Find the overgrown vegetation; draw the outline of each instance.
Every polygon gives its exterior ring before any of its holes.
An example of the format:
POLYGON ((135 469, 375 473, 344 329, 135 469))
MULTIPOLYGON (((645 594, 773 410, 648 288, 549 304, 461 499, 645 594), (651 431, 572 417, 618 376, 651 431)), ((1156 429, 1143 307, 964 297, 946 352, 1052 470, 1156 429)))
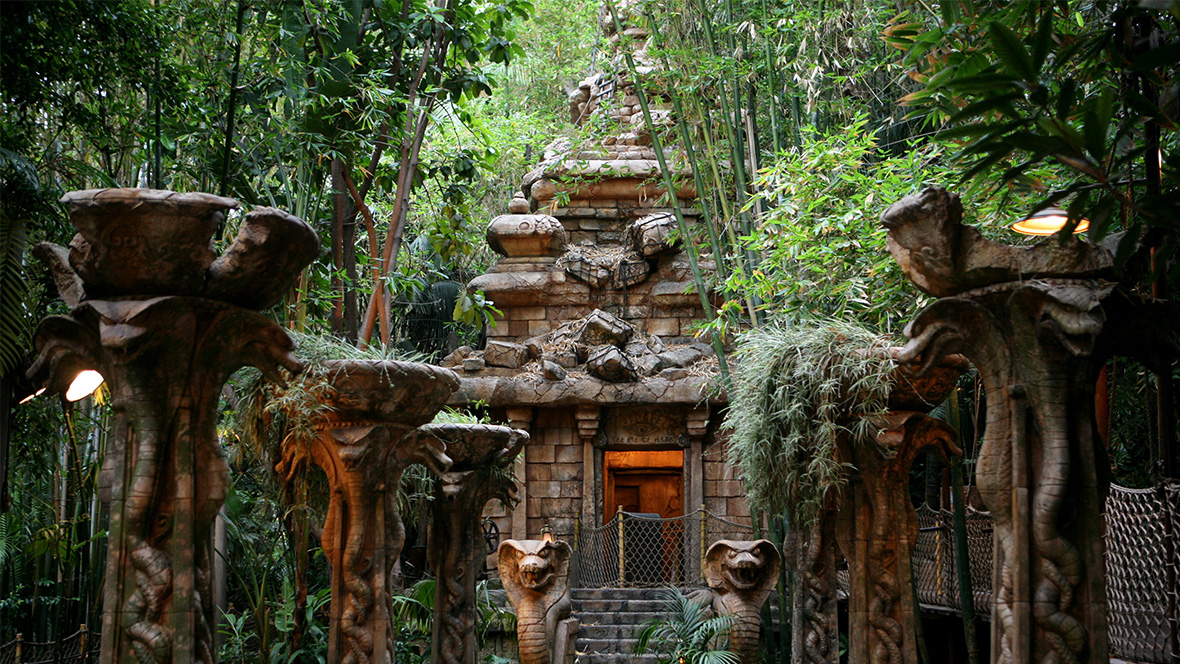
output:
MULTIPOLYGON (((592 72, 623 73, 628 67, 598 35, 601 4, 595 0, 514 0, 502 3, 347 0, 62 0, 3 3, 0 78, 0 409, 24 388, 16 378, 29 354, 32 323, 64 308, 26 248, 39 240, 67 244, 73 232, 57 199, 68 189, 137 186, 218 192, 241 200, 245 209, 272 204, 306 219, 321 234, 322 252, 271 316, 293 332, 314 369, 273 400, 249 371, 234 378, 224 404, 223 439, 236 481, 226 508, 231 612, 225 661, 321 659, 328 570, 313 532, 323 518, 323 478, 313 470, 295 486, 278 483, 273 471, 280 441, 315 415, 316 364, 331 357, 417 357, 434 361, 461 343, 475 345, 496 304, 464 287, 493 261, 482 234, 552 139, 593 139, 615 130, 603 116, 578 129, 569 123, 565 91, 592 72)), ((703 270, 697 290, 717 293, 701 334, 743 334, 730 400, 737 457, 756 505, 810 519, 844 475, 833 441, 864 435, 862 414, 879 410, 889 365, 876 351, 927 301, 897 274, 876 219, 884 206, 931 183, 963 188, 968 221, 1013 244, 1006 225, 1041 205, 1058 204, 1092 221, 1091 240, 1120 232, 1118 265, 1145 290, 1176 293, 1177 185, 1176 83, 1180 18, 1176 3, 866 0, 663 0, 628 4, 624 20, 645 24, 654 35, 646 57, 663 67, 644 78, 652 103, 670 105, 681 123, 651 132, 677 172, 700 192, 700 224, 680 230, 703 270)), ((8 482, 0 524, 0 643, 20 631, 41 641, 96 624, 106 521, 96 487, 111 420, 108 406, 92 400, 69 407, 39 400, 14 408, 7 432, 8 482)), ((1120 359, 1113 375, 1112 457, 1117 481, 1144 486, 1157 479, 1154 376, 1120 359)), ((430 475, 411 469, 402 481, 408 519, 424 519, 430 475)), ((215 242, 223 248, 239 221, 231 217, 215 242)))
POLYGON ((650 652, 659 656, 661 664, 738 664, 737 655, 728 649, 728 634, 736 620, 732 615, 713 615, 709 605, 684 594, 677 588, 667 588, 662 590, 666 617, 650 621, 640 634, 635 646, 635 655, 642 655, 650 652))
POLYGON ((841 442, 855 446, 877 434, 874 417, 884 414, 892 381, 889 377, 894 365, 889 354, 889 340, 855 324, 835 319, 802 320, 794 324, 775 323, 746 333, 740 338, 726 425, 732 432, 728 460, 741 470, 752 507, 790 516, 791 523, 812 523, 831 496, 845 483, 848 468, 837 452, 841 442))

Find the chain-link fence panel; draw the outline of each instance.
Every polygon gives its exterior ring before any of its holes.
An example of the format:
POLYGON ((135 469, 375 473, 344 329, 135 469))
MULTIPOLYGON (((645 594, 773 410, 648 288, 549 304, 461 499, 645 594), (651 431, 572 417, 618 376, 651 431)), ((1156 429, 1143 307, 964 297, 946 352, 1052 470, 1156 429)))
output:
POLYGON ((600 527, 581 528, 576 544, 579 563, 579 584, 584 587, 697 587, 703 585, 701 574, 701 560, 708 546, 721 539, 743 540, 752 538, 753 527, 716 516, 704 510, 698 510, 684 516, 668 518, 619 511, 609 522, 600 527))
POLYGON ((1170 546, 1171 552, 1169 590, 1169 600, 1171 604, 1170 621, 1171 655, 1174 661, 1180 661, 1180 483, 1172 483, 1163 486, 1164 505, 1169 517, 1170 546))

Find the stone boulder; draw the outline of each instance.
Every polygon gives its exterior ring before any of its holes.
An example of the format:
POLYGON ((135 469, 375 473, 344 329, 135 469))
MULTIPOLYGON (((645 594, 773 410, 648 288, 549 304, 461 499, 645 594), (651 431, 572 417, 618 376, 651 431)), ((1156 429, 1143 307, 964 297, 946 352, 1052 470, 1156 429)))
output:
POLYGON ((665 212, 644 216, 631 223, 628 229, 628 237, 632 248, 638 253, 645 257, 655 257, 675 252, 680 246, 679 240, 669 242, 669 238, 677 228, 677 223, 673 214, 665 212))
POLYGON ((513 369, 518 368, 529 361, 530 355, 527 347, 521 344, 489 340, 484 351, 484 358, 486 365, 513 369))
POLYGON ((575 337, 577 342, 589 346, 596 346, 607 344, 620 347, 626 344, 634 334, 634 328, 624 320, 599 309, 595 309, 583 319, 575 337))
POLYGON ((608 382, 629 382, 637 380, 638 372, 634 364, 628 356, 616 346, 610 345, 602 345, 592 350, 586 362, 586 369, 589 374, 608 382))

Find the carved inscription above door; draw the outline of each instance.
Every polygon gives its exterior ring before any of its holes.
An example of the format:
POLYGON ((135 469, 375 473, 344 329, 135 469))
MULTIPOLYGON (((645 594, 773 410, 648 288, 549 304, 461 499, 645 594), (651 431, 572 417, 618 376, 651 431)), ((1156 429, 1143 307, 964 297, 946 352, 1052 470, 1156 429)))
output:
POLYGON ((606 435, 600 439, 600 444, 612 449, 667 449, 671 447, 684 447, 688 444, 685 434, 685 415, 683 409, 654 406, 628 406, 609 410, 607 417, 606 435))

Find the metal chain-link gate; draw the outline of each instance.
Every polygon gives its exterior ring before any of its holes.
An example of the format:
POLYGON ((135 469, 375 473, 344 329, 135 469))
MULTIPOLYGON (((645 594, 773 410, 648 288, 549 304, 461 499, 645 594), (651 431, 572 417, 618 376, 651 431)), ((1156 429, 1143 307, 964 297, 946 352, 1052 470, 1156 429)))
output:
POLYGON ((589 588, 618 587, 692 587, 704 585, 701 573, 701 563, 708 546, 721 539, 751 539, 754 528, 713 515, 703 508, 680 517, 662 518, 620 511, 605 525, 593 527, 581 526, 574 542, 578 557, 579 586, 589 588))

